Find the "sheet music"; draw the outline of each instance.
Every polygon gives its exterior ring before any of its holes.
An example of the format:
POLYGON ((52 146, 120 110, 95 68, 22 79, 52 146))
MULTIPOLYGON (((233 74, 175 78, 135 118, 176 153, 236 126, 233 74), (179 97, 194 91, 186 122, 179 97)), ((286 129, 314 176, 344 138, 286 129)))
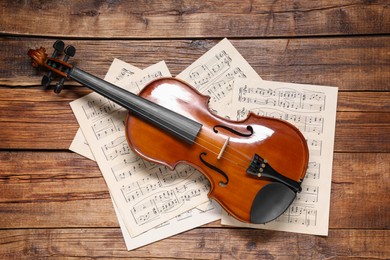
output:
POLYGON ((183 71, 177 77, 187 82, 205 95, 210 96, 210 107, 213 112, 221 116, 228 117, 229 113, 229 105, 232 100, 232 92, 235 80, 239 78, 244 79, 253 78, 251 79, 261 80, 261 78, 227 39, 225 38, 208 51, 192 64, 183 71))
POLYGON ((83 156, 91 160, 95 161, 94 155, 93 154, 83 134, 81 129, 79 128, 69 148, 69 150, 70 150, 83 156))
MULTIPOLYGON (((71 103, 72 108, 109 188, 118 210, 129 234, 133 237, 145 232, 167 221, 180 214, 188 211, 199 205, 208 201, 207 195, 209 188, 209 183, 204 176, 189 166, 180 165, 172 172, 165 167, 147 162, 141 159, 130 150, 124 137, 124 121, 127 111, 108 99, 102 97, 96 93, 92 93, 71 103)), ((144 85, 155 78, 170 75, 165 63, 161 62, 146 69, 135 77, 126 71, 115 77, 113 82, 126 89, 135 93, 139 92, 144 85)))
POLYGON ((298 232, 321 235, 328 235, 328 229, 330 196, 334 141, 337 98, 337 87, 331 87, 253 80, 237 80, 233 93, 233 101, 231 105, 235 112, 235 118, 238 120, 246 118, 249 110, 259 115, 283 119, 295 125, 303 134, 307 140, 309 151, 309 163, 306 176, 302 184, 302 191, 298 193, 295 200, 285 213, 275 220, 264 225, 244 224, 223 213, 222 224, 247 227, 298 232))
MULTIPOLYGON (((229 40, 225 38, 208 51, 178 75, 177 77, 187 82, 194 87, 200 92, 211 97, 210 102, 210 107, 214 113, 227 117, 230 113, 229 105, 232 100, 232 92, 235 78, 247 78, 261 80, 259 76, 230 42, 229 40)), ((114 84, 121 85, 128 78, 141 70, 116 58, 113 62, 105 79, 114 84), (112 68, 119 68, 119 72, 112 68)), ((80 131, 78 131, 69 149, 86 157, 92 159, 93 156, 85 139, 80 131)))
POLYGON ((137 248, 157 241, 180 233, 194 228, 211 222, 220 219, 221 215, 221 209, 219 205, 215 201, 209 201, 187 212, 183 213, 168 221, 138 236, 132 238, 125 227, 123 221, 120 217, 118 210, 114 202, 114 207, 117 214, 120 225, 124 238, 126 246, 128 250, 132 250, 137 248))
MULTIPOLYGON (((112 63, 105 77, 105 81, 106 80, 110 79, 110 83, 117 84, 120 82, 124 82, 131 76, 137 73, 141 73, 142 70, 134 66, 116 58, 115 58, 112 63)), ((80 128, 79 128, 69 148, 72 151, 92 160, 96 160, 95 159, 92 152, 80 128)))
MULTIPOLYGON (((317 234, 327 234, 328 227, 330 183, 333 153, 334 127, 334 117, 330 116, 335 111, 337 96, 337 89, 330 90, 319 87, 325 95, 325 100, 313 102, 306 100, 301 108, 295 104, 287 94, 284 102, 276 103, 269 98, 261 99, 253 93, 254 97, 250 96, 244 105, 238 98, 240 89, 265 83, 230 43, 227 39, 224 39, 177 76, 191 84, 204 94, 211 96, 210 105, 214 113, 234 119, 243 118, 250 108, 255 111, 261 107, 267 107, 276 104, 282 109, 273 110, 268 108, 257 112, 270 116, 280 116, 292 121, 296 121, 297 126, 310 132, 306 136, 310 151, 310 161, 303 187, 303 191, 297 196, 296 202, 276 221, 260 226, 265 229, 281 230, 317 234), (294 110, 304 109, 297 115, 291 115, 294 110), (312 110, 317 110, 316 114, 312 115, 312 110)), ((118 162, 109 169, 113 182, 126 182, 127 186, 123 185, 119 188, 123 200, 133 200, 138 198, 141 191, 154 189, 162 183, 147 184, 137 192, 133 187, 145 181, 136 177, 139 171, 160 170, 146 162, 138 161, 136 157, 131 157, 131 152, 125 144, 121 136, 109 129, 124 127, 112 121, 103 121, 90 127, 96 139, 110 138, 110 142, 105 143, 98 147, 102 158, 118 162), (123 156, 128 156, 126 160, 118 160, 123 156), (135 181, 128 184, 130 178, 135 181)), ((194 217, 179 221, 174 219, 159 225, 157 229, 152 229, 135 237, 128 236, 124 233, 126 244, 129 250, 188 229, 218 219, 218 207, 214 208, 212 213, 205 208, 206 203, 193 210, 197 212, 208 212, 200 217, 196 214, 190 214, 194 217), (207 219, 202 222, 203 216, 207 219)), ((114 71, 110 69, 106 80, 127 88, 138 90, 142 87, 142 83, 152 76, 144 76, 128 84, 123 84, 125 78, 128 82, 137 76, 137 72, 132 73, 132 70, 122 69, 114 71)), ((222 224, 258 227, 257 225, 248 225, 244 224, 224 215, 222 224)), ((86 109, 86 116, 96 114, 100 109, 86 109)), ((145 202, 141 207, 133 207, 133 213, 148 206, 145 202)), ((176 175, 182 178, 188 174, 179 170, 176 175)), ((127 231, 128 223, 121 225, 122 230, 127 231)), ((272 94, 271 90, 263 86, 265 97, 267 91, 272 94)), ((114 108, 107 106, 102 106, 109 111, 114 108)), ((191 186, 195 182, 191 179, 187 184, 191 186)), ((118 217, 120 224, 122 221, 122 213, 118 217)), ((312 96, 310 99, 315 100, 319 97, 312 96)), ((175 208, 175 201, 169 205, 175 208)), ((170 196, 169 191, 162 196, 170 196)), ((191 194, 195 194, 199 191, 193 190, 191 194)), ((88 146, 85 140, 84 148, 88 146)), ((151 217, 154 212, 148 212, 151 217)), ((309 90, 313 90, 311 85, 309 90)))

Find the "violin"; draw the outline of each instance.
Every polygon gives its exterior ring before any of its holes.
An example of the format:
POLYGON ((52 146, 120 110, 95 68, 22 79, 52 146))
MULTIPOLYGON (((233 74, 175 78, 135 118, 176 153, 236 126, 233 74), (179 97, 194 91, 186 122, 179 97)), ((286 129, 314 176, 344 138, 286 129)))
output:
POLYGON ((126 135, 128 143, 132 150, 146 160, 166 166, 172 170, 180 163, 185 163, 196 168, 207 177, 211 185, 208 197, 215 200, 231 215, 242 222, 259 224, 266 223, 280 216, 290 205, 301 190, 301 184, 306 173, 308 162, 308 148, 305 138, 297 128, 287 122, 277 119, 260 116, 250 113, 246 119, 241 121, 228 120, 212 113, 208 108, 209 97, 201 94, 186 82, 175 78, 163 78, 157 79, 146 85, 138 96, 71 65, 67 60, 75 54, 75 49, 72 45, 65 48, 63 41, 56 41, 53 46, 55 50, 50 58, 44 47, 28 51, 34 67, 43 66, 51 71, 42 78, 42 85, 49 86, 53 72, 63 77, 54 89, 56 93, 60 93, 65 79, 70 79, 78 82, 125 108, 129 111, 126 121, 126 135), (57 58, 63 51, 65 55, 63 61, 57 58))

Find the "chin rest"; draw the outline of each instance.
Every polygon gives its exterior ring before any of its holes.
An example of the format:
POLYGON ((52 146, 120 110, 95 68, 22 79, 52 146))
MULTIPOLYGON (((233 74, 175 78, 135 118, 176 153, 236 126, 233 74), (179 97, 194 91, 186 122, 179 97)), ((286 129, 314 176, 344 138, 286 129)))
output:
POLYGON ((258 192, 252 204, 250 216, 250 222, 256 224, 263 224, 275 219, 281 215, 290 205, 296 196, 295 192, 285 185, 277 182, 273 182, 266 185, 258 192))

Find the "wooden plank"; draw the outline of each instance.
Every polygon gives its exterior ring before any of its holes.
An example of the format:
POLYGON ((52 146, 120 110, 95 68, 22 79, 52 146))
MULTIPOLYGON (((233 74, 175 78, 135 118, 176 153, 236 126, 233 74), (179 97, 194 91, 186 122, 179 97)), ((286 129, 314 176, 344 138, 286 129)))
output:
MULTIPOLYGON (((0 149, 68 149, 78 128, 77 122, 72 114, 71 109, 67 106, 56 110, 51 108, 58 106, 51 104, 41 107, 33 102, 25 104, 16 101, 16 106, 8 105, 7 101, 3 106, 0 101, 0 107, 4 107, 0 112, 0 149), (30 110, 23 110, 29 106, 30 110)), ((390 152, 390 139, 382 137, 390 132, 390 114, 378 112, 367 113, 363 112, 338 112, 336 122, 335 152, 390 152)))
MULTIPOLYGON (((336 86, 342 91, 390 91, 389 79, 390 75, 390 58, 388 54, 388 44, 390 36, 368 37, 315 38, 234 40, 230 41, 263 79, 268 80, 336 86)), ((68 40, 67 43, 75 45, 77 49, 76 57, 72 59, 76 66, 86 69, 93 74, 103 77, 113 59, 118 58, 141 68, 149 66, 161 60, 165 60, 173 75, 178 74, 218 42, 220 40, 172 40, 130 41, 96 41, 68 40)), ((39 85, 44 72, 38 72, 30 66, 30 61, 26 55, 27 49, 42 46, 47 48, 49 53, 54 40, 50 40, 39 38, 0 38, 0 85, 13 86, 39 85)))
MULTIPOLYGON (((0 132, 1 148, 38 149, 68 149, 78 126, 73 114, 69 107, 69 102, 91 92, 82 87, 74 87, 69 90, 64 90, 60 96, 56 95, 51 91, 44 91, 40 89, 0 89, 0 132)), ((390 97, 390 92, 340 92, 338 111, 365 111, 370 113, 355 112, 353 113, 339 112, 337 118, 336 145, 336 151, 377 151, 389 151, 389 141, 383 140, 382 135, 387 132, 389 127, 390 97), (356 144, 359 137, 360 143, 356 144)))
POLYGON ((74 87, 69 90, 62 91, 61 95, 56 95, 52 90, 44 90, 43 88, 25 89, 0 89, 0 96, 2 92, 4 96, 0 97, 0 122, 40 123, 72 124, 76 123, 74 116, 69 103, 91 92, 85 88, 79 87, 74 87))
MULTIPOLYGON (((92 227, 117 227, 118 225, 104 180, 95 162, 83 158, 73 153, 45 152, 0 152, 0 183, 2 194, 0 198, 0 229, 21 228, 92 227)), ((390 153, 336 153, 334 157, 330 217, 330 228, 363 228, 380 229, 387 228, 390 214, 390 198, 388 192, 390 181, 387 177, 390 170, 390 153)), ((208 226, 220 227, 219 223, 213 223, 208 226)))
POLYGON ((347 0, 340 2, 296 0, 292 1, 193 1, 77 1, 55 1, 0 1, 0 77, 0 259, 85 258, 194 259, 322 259, 337 258, 390 259, 389 223, 390 213, 389 180, 390 142, 387 137, 390 132, 390 58, 389 54, 390 12, 388 0, 357 1, 347 0), (339 86, 339 91, 335 149, 333 169, 329 237, 323 237, 290 233, 224 227, 215 222, 131 252, 126 251, 105 183, 95 163, 66 151, 78 126, 67 103, 90 91, 75 87, 59 96, 38 89, 43 72, 32 70, 25 52, 31 47, 51 46, 54 38, 64 38, 77 47, 77 55, 72 60, 76 65, 102 77, 113 59, 117 57, 143 68, 164 59, 175 76, 224 37, 228 37, 264 80, 339 86))
POLYGON ((42 123, 0 122, 0 141, 1 149, 68 149, 79 127, 75 121, 73 124, 68 124, 64 123, 60 124, 55 124, 40 122, 42 123))
POLYGON ((262 1, 251 1, 247 3, 240 1, 228 0, 221 3, 215 0, 178 2, 174 1, 150 1, 146 3, 139 3, 124 1, 74 1, 70 4, 66 4, 62 1, 42 2, 1 1, 0 15, 1 33, 13 35, 35 35, 57 37, 142 38, 219 37, 279 37, 316 35, 384 34, 389 32, 390 12, 386 0, 366 1, 345 0, 341 3, 325 1, 306 1, 302 0, 282 2, 262 1))
POLYGON ((337 111, 344 112, 352 111, 356 112, 360 111, 371 112, 377 112, 390 113, 390 92, 339 92, 338 95, 337 107, 337 111))
POLYGON ((2 167, 0 171, 0 181, 3 197, 0 208, 1 215, 0 226, 25 227, 54 227, 58 226, 75 227, 102 226, 109 227, 118 225, 106 184, 95 162, 72 153, 18 152, 1 152, 0 159, 2 167))
POLYGON ((334 156, 332 182, 330 216, 330 227, 337 228, 373 228, 370 223, 383 223, 382 228, 387 229, 390 216, 390 201, 389 192, 390 182, 388 177, 390 170, 390 153, 382 153, 373 154, 365 153, 357 154, 351 153, 336 153, 334 156))
POLYGON ((389 230, 331 230, 328 237, 305 235, 283 232, 276 232, 259 230, 241 229, 230 230, 205 228, 192 230, 129 252, 126 249, 119 229, 50 229, 46 230, 36 229, 10 230, 0 230, 0 255, 1 259, 62 258, 98 258, 111 259, 115 257, 121 258, 125 257, 147 259, 275 259, 328 259, 332 258, 343 259, 387 259, 390 255, 389 230))
MULTIPOLYGON (((15 117, 21 113, 34 113, 34 111, 39 109, 49 118, 53 120, 58 120, 51 117, 57 113, 62 117, 59 121, 69 120, 69 103, 92 92, 85 87, 66 86, 60 95, 56 95, 51 89, 46 90, 42 87, 20 88, 16 87, 12 88, 0 88, 0 120, 1 121, 23 120, 23 118, 30 117, 30 120, 34 120, 34 114, 15 117), (6 111, 2 114, 1 111, 6 111)), ((337 103, 337 111, 342 112, 375 112, 390 113, 390 92, 351 92, 339 91, 337 103)), ((37 117, 35 121, 45 120, 45 117, 37 117)))
POLYGON ((340 152, 390 152, 390 142, 385 137, 390 131, 390 113, 383 113, 339 112, 336 116, 335 151, 340 152))

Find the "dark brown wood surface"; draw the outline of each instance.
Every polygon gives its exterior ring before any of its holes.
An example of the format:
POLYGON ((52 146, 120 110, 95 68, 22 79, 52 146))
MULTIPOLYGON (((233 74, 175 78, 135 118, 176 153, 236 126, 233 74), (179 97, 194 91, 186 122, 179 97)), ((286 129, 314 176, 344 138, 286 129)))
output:
POLYGON ((306 0, 269 1, 39 1, 0 1, 0 259, 82 258, 199 259, 390 259, 390 3, 385 0, 310 1, 306 0), (102 78, 114 58, 118 58, 143 68, 164 59, 174 76, 179 73, 223 38, 227 37, 261 77, 267 80, 326 85, 339 87, 330 215, 330 231, 327 237, 280 232, 227 227, 220 225, 218 221, 129 252, 126 249, 105 183, 95 163, 67 150, 78 127, 68 103, 91 91, 69 81, 61 96, 39 86, 43 72, 33 69, 26 54, 28 49, 42 46, 49 48, 58 37, 78 47, 76 57, 72 59, 75 64, 102 78))

